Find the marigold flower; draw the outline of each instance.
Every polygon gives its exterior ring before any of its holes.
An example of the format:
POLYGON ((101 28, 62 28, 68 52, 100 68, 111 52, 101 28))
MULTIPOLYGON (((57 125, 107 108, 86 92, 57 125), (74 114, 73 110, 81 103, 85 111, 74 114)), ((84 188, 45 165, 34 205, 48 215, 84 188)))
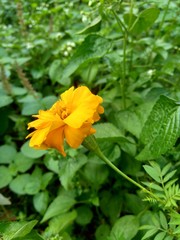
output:
POLYGON ((103 99, 99 96, 92 94, 90 90, 86 86, 81 86, 77 88, 72 87, 68 90, 61 94, 60 98, 48 111, 40 110, 38 115, 34 115, 32 116, 38 118, 28 124, 28 129, 32 128, 36 129, 25 138, 30 138, 30 147, 38 149, 43 149, 54 148, 59 150, 63 156, 67 156, 64 150, 64 139, 73 148, 77 148, 83 141, 88 135, 95 133, 95 129, 92 128, 92 124, 100 119, 99 113, 100 114, 104 113, 104 108, 100 104, 102 103, 103 99))

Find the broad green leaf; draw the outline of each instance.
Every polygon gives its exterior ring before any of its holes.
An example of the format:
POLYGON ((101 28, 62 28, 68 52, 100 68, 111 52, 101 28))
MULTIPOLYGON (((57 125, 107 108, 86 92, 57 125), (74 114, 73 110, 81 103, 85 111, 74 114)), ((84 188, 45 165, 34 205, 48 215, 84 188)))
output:
POLYGON ((32 166, 34 162, 34 159, 30 158, 26 156, 20 152, 18 152, 15 156, 14 161, 18 171, 23 173, 30 169, 32 166))
POLYGON ((145 147, 140 153, 137 157, 138 160, 149 160, 155 158, 156 158, 162 154, 166 153, 170 148, 172 148, 180 134, 180 106, 173 100, 167 97, 162 95, 156 103, 153 108, 143 128, 141 133, 140 140, 146 145, 145 147))
POLYGON ((57 59, 53 61, 50 66, 49 71, 49 76, 52 82, 60 82, 61 80, 61 70, 62 72, 61 60, 57 59))
POLYGON ((22 109, 21 114, 25 116, 29 116, 34 114, 38 114, 37 113, 41 108, 42 110, 42 106, 40 101, 36 100, 29 102, 24 102, 22 106, 22 109))
POLYGON ((47 172, 42 176, 41 189, 44 190, 46 188, 53 177, 54 174, 51 172, 47 172))
POLYGON ((34 195, 33 199, 33 203, 36 210, 37 211, 41 214, 43 215, 45 212, 48 206, 49 196, 48 191, 42 191, 44 192, 40 192, 35 195, 34 195))
POLYGON ((87 34, 98 31, 100 29, 101 23, 101 16, 99 16, 93 20, 89 25, 82 30, 77 33, 79 34, 87 34))
POLYGON ((52 156, 50 154, 46 154, 45 158, 44 159, 45 166, 48 167, 46 168, 52 171, 57 174, 59 173, 59 169, 60 169, 59 165, 59 161, 58 160, 54 160, 52 156))
POLYGON ((8 168, 4 166, 0 166, 0 188, 2 188, 6 186, 11 182, 12 178, 12 176, 9 169, 8 168))
POLYGON ((25 186, 29 183, 31 179, 30 174, 21 174, 23 175, 19 175, 11 181, 10 186, 9 186, 11 190, 17 194, 26 194, 25 190, 25 186))
POLYGON ((57 97, 53 96, 46 96, 48 97, 44 97, 41 101, 41 102, 43 109, 47 109, 51 108, 53 104, 57 101, 57 97))
POLYGON ((16 240, 44 240, 44 238, 43 238, 34 230, 31 231, 31 232, 23 237, 17 238, 14 239, 16 240))
POLYGON ((81 206, 77 208, 76 207, 77 216, 76 221, 78 224, 84 226, 82 225, 86 225, 90 223, 93 217, 93 214, 91 210, 88 206, 81 206))
POLYGON ((100 187, 100 185, 104 183, 108 176, 109 172, 108 168, 100 163, 93 162, 91 161, 86 164, 83 170, 83 174, 86 179, 92 184, 95 189, 100 187))
POLYGON ((144 31, 145 31, 150 27, 152 26, 155 21, 158 17, 159 15, 159 11, 160 13, 159 9, 152 7, 153 8, 144 9, 146 10, 142 11, 134 22, 130 30, 133 34, 139 34, 144 31))
POLYGON ((76 211, 74 209, 73 211, 65 213, 53 218, 49 221, 49 225, 46 229, 45 231, 45 235, 47 234, 48 236, 48 234, 52 235, 53 234, 57 234, 63 231, 64 230, 76 219, 77 215, 76 211))
POLYGON ((25 142, 21 147, 21 152, 26 156, 30 158, 33 158, 34 159, 42 157, 47 151, 45 150, 40 150, 34 149, 30 147, 29 146, 29 141, 25 142))
POLYGON ((96 124, 94 127, 96 130, 95 136, 97 140, 101 141, 105 141, 105 140, 113 142, 130 142, 127 138, 122 135, 120 131, 117 127, 110 123, 99 123, 101 124, 96 124))
POLYGON ((11 104, 13 101, 12 97, 11 96, 1 95, 0 98, 0 108, 11 104))
POLYGON ((4 145, 0 146, 0 164, 8 164, 12 162, 13 161, 15 156, 16 156, 17 151, 16 151, 15 147, 8 145, 4 145))
POLYGON ((108 235, 110 234, 110 226, 106 224, 103 224, 99 226, 96 230, 95 234, 96 240, 106 240, 108 235))
POLYGON ((3 240, 10 240, 16 238, 21 238, 25 236, 29 233, 30 233, 34 226, 37 224, 37 220, 33 220, 29 222, 9 222, 5 223, 1 222, 0 225, 0 231, 3 235, 3 240))
POLYGON ((128 216, 124 216, 117 220, 113 227, 112 228, 110 235, 111 239, 114 240, 121 239, 121 238, 125 240, 130 240, 134 238, 137 233, 139 229, 139 223, 138 218, 132 215, 126 215, 128 216))
POLYGON ((51 203, 48 208, 44 215, 44 216, 41 222, 44 222, 51 218, 64 213, 68 211, 76 202, 73 197, 69 196, 64 194, 57 196, 51 203))
POLYGON ((76 173, 87 161, 87 157, 84 155, 80 154, 75 158, 65 159, 63 162, 63 159, 60 163, 60 166, 59 175, 61 182, 65 189, 68 189, 70 186, 73 178, 76 173))
POLYGON ((25 88, 20 87, 12 86, 12 93, 17 96, 22 95, 23 95, 28 92, 27 91, 25 88))
POLYGON ((76 71, 80 66, 88 61, 95 60, 93 59, 98 59, 102 57, 106 54, 110 47, 111 46, 110 41, 98 35, 92 34, 93 35, 88 35, 80 46, 79 46, 67 65, 64 70, 62 74, 61 80, 59 82, 64 85, 67 85, 66 80, 67 82, 68 77, 76 71))

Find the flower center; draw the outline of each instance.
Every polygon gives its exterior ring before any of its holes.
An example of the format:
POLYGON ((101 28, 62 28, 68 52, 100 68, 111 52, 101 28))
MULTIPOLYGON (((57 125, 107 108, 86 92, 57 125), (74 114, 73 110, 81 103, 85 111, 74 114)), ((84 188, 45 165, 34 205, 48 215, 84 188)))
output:
POLYGON ((65 107, 63 107, 60 111, 60 116, 62 120, 63 120, 69 116, 69 112, 67 108, 65 107))

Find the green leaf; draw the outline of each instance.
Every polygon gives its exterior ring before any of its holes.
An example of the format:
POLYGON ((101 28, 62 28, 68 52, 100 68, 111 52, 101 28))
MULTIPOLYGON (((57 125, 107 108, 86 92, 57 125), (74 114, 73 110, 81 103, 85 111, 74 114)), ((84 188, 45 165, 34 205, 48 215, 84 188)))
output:
POLYGON ((97 140, 102 141, 109 140, 107 141, 118 142, 120 141, 125 142, 130 142, 127 138, 123 136, 118 128, 112 124, 110 123, 99 123, 101 124, 96 124, 94 127, 96 130, 95 136, 97 140))
POLYGON ((146 30, 153 25, 153 24, 158 17, 159 15, 159 11, 160 13, 159 9, 152 7, 153 8, 146 9, 139 14, 138 18, 134 21, 133 25, 130 30, 133 34, 139 34, 146 30))
POLYGON ((2 188, 6 186, 11 182, 12 178, 12 176, 8 168, 4 166, 0 166, 0 188, 2 188))
POLYGON ((34 230, 32 230, 29 234, 25 235, 23 238, 19 237, 21 238, 15 238, 15 240, 44 240, 44 238, 43 238, 34 230))
POLYGON ((0 146, 0 164, 8 164, 12 162, 13 161, 17 151, 16 150, 13 146, 7 145, 4 145, 0 146))
POLYGON ((12 97, 4 95, 1 95, 0 98, 0 108, 11 104, 13 101, 12 97))
POLYGON ((73 206, 76 202, 73 197, 64 194, 60 194, 62 195, 57 196, 49 206, 46 212, 45 213, 43 218, 41 222, 44 222, 51 218, 66 212, 73 206))
POLYGON ((149 175, 150 176, 156 181, 156 182, 161 183, 160 172, 158 171, 154 168, 150 166, 146 165, 143 166, 143 167, 145 170, 149 175))
POLYGON ((70 158, 72 159, 66 159, 63 161, 61 161, 60 166, 59 174, 61 182, 65 189, 68 189, 70 186, 73 178, 76 173, 87 161, 87 157, 85 155, 79 154, 76 159, 70 158))
POLYGON ((23 175, 19 175, 11 181, 10 186, 9 186, 12 191, 18 194, 26 194, 25 190, 25 186, 29 183, 31 179, 30 174, 21 174, 23 175))
POLYGON ((101 23, 101 16, 99 16, 93 20, 89 25, 82 30, 77 33, 79 34, 87 34, 98 31, 100 29, 101 23))
POLYGON ((139 160, 148 160, 159 157, 160 155, 165 153, 171 148, 172 148, 180 134, 180 106, 173 100, 167 97, 162 95, 156 103, 153 108, 143 128, 141 133, 140 140, 146 145, 145 147, 136 158, 139 160))
POLYGON ((178 170, 173 170, 175 171, 172 171, 165 175, 164 180, 163 178, 164 183, 168 181, 168 180, 172 178, 177 171, 178 170))
POLYGON ((64 230, 76 219, 77 215, 76 211, 74 209, 73 211, 66 213, 60 215, 51 219, 49 222, 49 226, 46 228, 45 233, 46 234, 48 235, 57 234, 63 231, 64 230))
POLYGON ((92 34, 93 35, 88 35, 80 46, 79 46, 67 65, 64 70, 62 74, 61 80, 59 82, 64 85, 68 85, 66 81, 67 81, 67 78, 77 70, 80 66, 88 61, 95 60, 93 59, 98 59, 102 57, 106 54, 110 47, 111 46, 110 41, 98 35, 92 34))
POLYGON ((158 232, 158 230, 155 226, 153 229, 151 229, 148 231, 146 233, 143 237, 142 240, 149 239, 149 237, 153 236, 154 235, 158 232))
POLYGON ((61 80, 61 70, 62 72, 61 60, 57 59, 53 61, 50 66, 49 71, 49 76, 52 82, 60 82, 61 80))
POLYGON ((80 225, 86 225, 90 223, 93 217, 93 214, 91 210, 88 206, 81 206, 77 208, 76 207, 77 215, 76 222, 80 225))
POLYGON ((161 210, 159 214, 160 218, 160 223, 163 228, 163 229, 167 230, 168 229, 168 225, 167 220, 163 212, 161 210))
POLYGON ((96 230, 95 234, 96 240, 106 240, 107 237, 110 233, 110 229, 109 225, 105 224, 103 224, 99 226, 96 230))
POLYGON ((10 240, 12 239, 21 237, 21 238, 25 236, 29 233, 30 233, 33 228, 37 223, 39 221, 35 220, 32 220, 34 221, 26 222, 10 222, 6 223, 0 222, 0 231, 3 235, 3 240, 10 240))
POLYGON ((138 218, 132 215, 127 215, 129 216, 124 216, 117 220, 113 227, 112 228, 110 235, 111 239, 114 240, 121 239, 121 238, 125 240, 130 240, 134 238, 138 231, 139 225, 139 223, 138 218))
POLYGON ((33 203, 36 210, 37 211, 41 214, 43 215, 44 214, 46 210, 48 205, 49 197, 48 191, 43 191, 45 192, 40 192, 35 195, 34 195, 33 199, 33 203))
POLYGON ((29 146, 29 141, 25 142, 21 147, 21 152, 26 156, 30 158, 33 158, 34 159, 42 157, 47 151, 45 150, 40 150, 34 149, 30 147, 29 146))
POLYGON ((164 240, 165 235, 166 237, 166 232, 161 232, 159 233, 155 236, 154 240, 164 240))
POLYGON ((34 159, 30 158, 26 156, 20 152, 18 152, 15 156, 14 161, 18 171, 23 173, 30 169, 32 166, 34 162, 34 159))

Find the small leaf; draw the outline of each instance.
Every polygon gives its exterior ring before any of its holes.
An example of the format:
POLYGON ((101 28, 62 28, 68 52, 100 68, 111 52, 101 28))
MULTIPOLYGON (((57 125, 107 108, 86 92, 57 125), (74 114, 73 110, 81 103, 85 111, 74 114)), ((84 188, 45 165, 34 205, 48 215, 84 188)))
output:
POLYGON ((13 101, 12 97, 4 95, 1 95, 0 98, 0 108, 11 104, 13 101))
POLYGON ((77 215, 76 222, 80 225, 86 225, 90 223, 92 219, 93 215, 93 214, 90 208, 86 206, 81 206, 77 208, 76 207, 77 215))
POLYGON ((30 158, 37 159, 35 158, 39 158, 44 155, 47 151, 43 150, 39 150, 31 148, 29 145, 29 141, 25 142, 21 147, 21 152, 26 156, 30 158))
POLYGON ((165 229, 169 229, 168 228, 167 220, 163 212, 160 211, 160 215, 159 213, 160 218, 160 222, 161 226, 165 229))
POLYGON ((164 184, 166 182, 173 177, 177 170, 175 170, 171 172, 166 175, 163 180, 164 184))
POLYGON ((161 232, 159 233, 155 236, 154 240, 164 240, 165 235, 166 237, 166 232, 161 232))
POLYGON ((0 164, 8 164, 12 162, 13 161, 17 151, 16 150, 13 146, 7 145, 4 145, 0 146, 0 164))
POLYGON ((0 166, 0 188, 2 188, 6 186, 11 182, 12 178, 12 176, 8 168, 4 166, 0 166))
POLYGON ((44 222, 53 217, 59 215, 68 211, 76 202, 71 196, 65 195, 58 195, 51 203, 48 208, 44 215, 44 216, 41 222, 44 222))
POLYGON ((160 175, 159 172, 156 171, 156 169, 150 166, 146 165, 143 166, 143 167, 145 170, 149 175, 150 176, 156 181, 156 182, 161 183, 161 179, 159 175, 160 175))
POLYGON ((28 184, 29 183, 31 178, 30 179, 30 174, 21 174, 23 175, 19 175, 11 181, 10 186, 9 186, 12 191, 18 194, 25 194, 26 192, 25 193, 25 188, 26 184, 28 184))
POLYGON ((49 195, 47 191, 43 191, 45 192, 40 192, 35 195, 34 195, 33 199, 33 203, 36 210, 37 211, 41 214, 43 215, 45 212, 47 208, 49 199, 49 195))
POLYGON ((133 34, 139 34, 143 32, 144 31, 145 31, 150 27, 151 27, 159 15, 159 9, 152 7, 153 8, 146 9, 139 14, 138 18, 134 21, 133 25, 130 30, 133 34))
POLYGON ((168 163, 165 167, 164 166, 161 173, 163 177, 171 168, 172 166, 172 163, 168 163))
POLYGON ((149 239, 149 237, 153 236, 154 235, 158 232, 158 230, 155 226, 155 228, 148 231, 146 233, 143 237, 142 240, 149 239))
POLYGON ((87 34, 98 31, 100 29, 101 21, 101 16, 99 16, 93 20, 90 24, 91 25, 89 25, 85 28, 77 33, 78 34, 87 34))

